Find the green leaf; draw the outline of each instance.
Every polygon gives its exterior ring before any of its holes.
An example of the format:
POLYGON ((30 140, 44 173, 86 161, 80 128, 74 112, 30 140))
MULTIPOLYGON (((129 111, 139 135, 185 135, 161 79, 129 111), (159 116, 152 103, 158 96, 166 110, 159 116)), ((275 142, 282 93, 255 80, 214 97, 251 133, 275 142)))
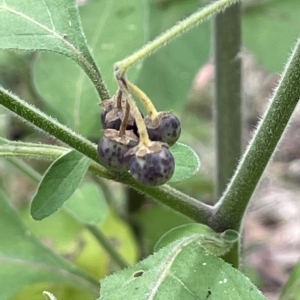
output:
POLYGON ((80 153, 74 150, 73 149, 53 162, 46 172, 41 182, 40 183, 36 193, 33 198, 31 206, 31 215, 36 220, 40 220, 50 215, 63 205, 63 204, 73 193, 77 188, 86 172, 90 163, 90 159, 84 156, 80 153))
POLYGON ((185 179, 189 178, 192 176, 199 170, 200 166, 200 161, 198 155, 188 146, 184 144, 176 142, 170 149, 174 157, 175 161, 175 170, 173 175, 170 181, 168 182, 174 182, 181 181, 185 179))
POLYGON ((84 36, 80 33, 82 32, 75 3, 75 1, 49 0, 40 1, 36 0, 27 1, 23 0, 16 1, 10 0, 0 1, 0 10, 1 14, 0 23, 0 48, 5 49, 42 50, 55 51, 75 59, 80 47, 84 47, 85 41, 84 36))
POLYGON ((211 235, 216 233, 209 227, 203 224, 193 223, 189 223, 191 224, 186 224, 173 228, 167 232, 159 239, 154 248, 154 251, 157 251, 162 248, 173 242, 182 238, 186 236, 189 236, 194 234, 205 235, 211 235))
POLYGON ((56 254, 39 242, 39 241, 20 220, 16 212, 10 207, 1 191, 0 192, 0 250, 0 279, 1 300, 9 300, 13 296, 28 286, 37 283, 48 282, 71 285, 91 292, 96 294, 98 284, 96 280, 66 260, 56 254))
POLYGON ((106 219, 108 212, 108 207, 104 196, 102 192, 95 184, 89 183, 85 183, 79 188, 78 188, 67 202, 65 202, 64 206, 67 210, 71 214, 81 222, 84 223, 94 225, 101 223, 106 219))
POLYGON ((239 236, 238 232, 231 230, 220 234, 215 232, 209 227, 202 224, 193 223, 189 224, 186 224, 172 229, 163 235, 157 243, 153 251, 157 251, 162 248, 175 241, 189 236, 197 234, 199 237, 199 245, 206 249, 212 253, 218 256, 222 256, 228 252, 234 243, 238 240, 239 236))
POLYGON ((82 29, 75 0, 46 0, 42 1, 38 0, 21 0, 17 1, 13 0, 2 0, 0 3, 0 49, 7 49, 34 50, 42 50, 55 52, 66 56, 72 59, 80 65, 88 75, 93 82, 101 97, 108 97, 98 69, 93 59, 86 42, 82 29))
POLYGON ((296 266, 294 268, 286 284, 282 290, 279 300, 300 300, 300 262, 298 262, 296 266))
MULTIPOLYGON (((137 82, 137 85, 145 91, 159 110, 168 110, 172 109, 178 112, 185 104, 194 78, 199 68, 208 60, 210 53, 210 45, 211 37, 210 32, 211 26, 208 21, 190 30, 145 60, 137 82)), ((180 20, 192 13, 208 1, 189 0, 181 1, 167 1, 165 5, 160 1, 149 1, 150 10, 148 19, 152 20, 150 30, 150 38, 152 39, 175 24, 180 20)))
MULTIPOLYGON (((146 7, 145 1, 128 0, 124 1, 111 0, 107 1, 89 0, 85 5, 80 8, 80 14, 84 30, 96 61, 101 68, 101 72, 108 87, 112 92, 116 92, 117 86, 113 74, 113 66, 115 62, 122 59, 142 46, 146 42, 147 24, 146 7)), ((56 110, 55 116, 63 123, 85 136, 93 138, 98 138, 100 134, 100 122, 99 117, 101 110, 97 104, 98 100, 91 83, 82 71, 70 61, 51 53, 43 53, 38 60, 35 69, 35 79, 40 91, 48 102, 50 112, 56 110)), ((138 75, 141 66, 139 65, 132 68, 129 73, 129 77, 135 79, 138 75)))
POLYGON ((182 299, 186 300, 205 299, 257 300, 266 299, 249 280, 241 273, 220 259, 199 246, 199 239, 197 235, 193 235, 184 238, 163 248, 150 257, 127 269, 106 278, 101 282, 101 292, 99 300, 120 300, 132 295, 131 299, 155 299, 159 300, 172 299, 182 299))

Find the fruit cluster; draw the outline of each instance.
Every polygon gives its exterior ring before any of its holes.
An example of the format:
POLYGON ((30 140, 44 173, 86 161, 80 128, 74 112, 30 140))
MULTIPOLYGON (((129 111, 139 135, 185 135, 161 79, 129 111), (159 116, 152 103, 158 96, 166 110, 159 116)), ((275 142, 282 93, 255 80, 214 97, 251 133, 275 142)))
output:
POLYGON ((157 112, 149 98, 139 89, 130 82, 126 88, 120 89, 117 94, 110 99, 103 101, 100 105, 103 109, 101 116, 101 122, 104 130, 103 137, 99 140, 98 147, 98 153, 101 164, 111 170, 121 172, 130 172, 133 177, 138 183, 149 186, 154 186, 163 184, 171 178, 174 172, 175 166, 174 158, 169 149, 179 138, 181 131, 180 120, 171 112, 157 112), (140 112, 129 92, 128 86, 141 100, 145 106, 148 115, 144 117, 140 112))

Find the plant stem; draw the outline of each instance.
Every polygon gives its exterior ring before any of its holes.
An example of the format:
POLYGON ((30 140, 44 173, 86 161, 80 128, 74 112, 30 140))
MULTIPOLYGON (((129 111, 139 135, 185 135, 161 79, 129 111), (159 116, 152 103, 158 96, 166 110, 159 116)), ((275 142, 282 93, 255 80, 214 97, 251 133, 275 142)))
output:
POLYGON ((66 153, 70 149, 61 147, 61 149, 52 149, 50 146, 49 148, 44 144, 42 148, 40 144, 38 147, 37 147, 30 145, 25 145, 27 144, 21 142, 19 146, 13 145, 1 145, 0 148, 0 157, 4 157, 9 158, 13 157, 32 158, 48 160, 54 160, 66 153))
MULTIPOLYGON (((218 200, 220 198, 235 170, 238 160, 241 155, 241 60, 240 56, 241 46, 241 7, 240 3, 236 3, 214 18, 214 51, 215 73, 215 95, 216 99, 215 104, 216 152, 216 165, 217 173, 215 193, 218 200)), ((237 241, 228 253, 224 256, 224 260, 231 264, 234 268, 239 268, 239 248, 240 241, 237 241)))
POLYGON ((219 0, 202 8, 182 21, 172 27, 152 41, 147 44, 142 48, 133 54, 120 61, 115 64, 115 70, 118 76, 122 76, 129 67, 153 53, 161 47, 174 39, 201 22, 218 13, 234 3, 238 2, 238 0, 219 0))
POLYGON ((226 187, 236 168, 238 160, 241 155, 241 60, 240 56, 241 46, 241 27, 240 4, 238 3, 230 7, 224 12, 217 15, 214 20, 214 51, 215 73, 215 95, 216 99, 215 103, 216 145, 217 154, 216 165, 217 170, 216 191, 216 199, 220 198, 226 187))
POLYGON ((33 106, 13 95, 1 87, 0 88, 0 104, 2 105, 20 117, 26 120, 40 129, 53 136, 94 160, 94 161, 98 161, 98 157, 95 144, 92 143, 78 134, 74 132, 66 126, 63 125, 56 120, 52 118, 33 106))
MULTIPOLYGON (((128 185, 136 190, 153 198, 163 204, 179 212, 192 219, 204 224, 208 225, 209 221, 212 217, 212 207, 205 204, 176 190, 167 185, 165 185, 158 187, 149 187, 138 184, 129 173, 118 173, 109 171, 97 163, 92 161, 89 170, 96 175, 128 185)), ((47 159, 54 160, 70 149, 66 148, 56 146, 55 147, 39 144, 30 144, 19 142, 12 142, 12 147, 10 144, 0 145, 0 157, 12 157, 14 156, 39 159, 47 159)))
POLYGON ((79 60, 75 60, 83 69, 91 80, 96 89, 99 96, 102 101, 110 98, 109 93, 98 68, 94 61, 94 60, 90 52, 86 49, 89 49, 85 47, 82 49, 82 53, 76 57, 79 60))
POLYGON ((271 99, 269 106, 256 131, 245 153, 242 158, 232 179, 220 201, 214 207, 215 213, 210 225, 215 231, 223 231, 228 228, 232 229, 239 230, 243 216, 250 200, 251 196, 261 177, 263 172, 271 158, 279 141, 283 134, 300 97, 300 40, 299 38, 290 57, 276 89, 271 99))
POLYGON ((96 226, 91 226, 93 225, 86 224, 86 227, 89 232, 94 236, 99 243, 105 250, 119 267, 123 269, 128 267, 128 263, 124 260, 112 245, 110 241, 108 239, 102 232, 102 231, 97 228, 96 226))

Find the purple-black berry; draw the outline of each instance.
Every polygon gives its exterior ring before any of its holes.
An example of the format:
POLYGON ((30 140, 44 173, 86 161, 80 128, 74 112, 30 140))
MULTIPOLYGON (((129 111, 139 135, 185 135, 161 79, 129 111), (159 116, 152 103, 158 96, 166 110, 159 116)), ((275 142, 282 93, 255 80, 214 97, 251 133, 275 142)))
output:
POLYGON ((152 142, 148 148, 139 149, 139 145, 128 152, 131 153, 136 152, 132 156, 130 160, 130 173, 138 183, 148 186, 156 186, 161 185, 167 182, 172 176, 174 172, 175 167, 175 163, 174 158, 167 146, 159 142, 152 142))
POLYGON ((113 171, 126 172, 129 170, 129 162, 131 157, 130 155, 124 156, 131 148, 135 147, 138 143, 138 138, 130 131, 126 131, 126 134, 120 137, 119 132, 113 129, 105 129, 103 137, 99 141, 97 150, 98 150, 99 161, 100 161, 102 165, 113 171))
POLYGON ((181 127, 179 119, 171 112, 160 112, 157 117, 152 120, 149 116, 145 117, 145 122, 150 140, 155 141, 159 141, 167 144, 171 146, 178 140, 181 132, 181 127))
MULTIPOLYGON (((122 107, 118 107, 117 101, 116 100, 114 96, 112 99, 110 99, 103 101, 100 105, 103 109, 101 113, 101 122, 103 129, 111 129, 120 130, 121 124, 125 116, 126 101, 122 98, 122 107)), ((126 128, 126 130, 133 130, 133 131, 138 137, 138 132, 137 128, 136 123, 132 114, 130 113, 126 128)))

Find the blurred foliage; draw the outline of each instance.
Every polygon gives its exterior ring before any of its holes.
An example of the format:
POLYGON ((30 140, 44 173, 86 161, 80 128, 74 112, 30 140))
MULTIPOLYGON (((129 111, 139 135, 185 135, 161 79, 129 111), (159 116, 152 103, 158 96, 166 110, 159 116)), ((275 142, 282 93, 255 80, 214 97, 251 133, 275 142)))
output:
POLYGON ((148 207, 147 206, 143 209, 139 211, 134 214, 134 219, 137 220, 141 227, 143 234, 143 239, 147 254, 152 253, 155 245, 160 238, 164 234, 171 229, 178 226, 189 223, 194 222, 188 218, 175 212, 171 210, 166 207, 159 204, 153 204, 148 207))
POLYGON ((271 72, 281 72, 287 56, 291 51, 292 47, 299 36, 300 28, 299 18, 300 2, 297 0, 288 0, 284 1, 278 0, 272 0, 264 3, 255 5, 255 3, 247 8, 244 13, 243 20, 243 35, 245 46, 254 53, 261 63, 271 72))

